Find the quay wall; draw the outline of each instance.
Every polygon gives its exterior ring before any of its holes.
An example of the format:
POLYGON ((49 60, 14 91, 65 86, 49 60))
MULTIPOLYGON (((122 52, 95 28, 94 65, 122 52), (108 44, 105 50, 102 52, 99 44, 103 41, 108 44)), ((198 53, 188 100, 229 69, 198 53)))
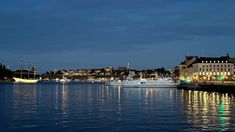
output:
POLYGON ((235 83, 180 83, 177 87, 177 89, 193 90, 205 91, 216 92, 222 92, 231 93, 235 93, 235 83))

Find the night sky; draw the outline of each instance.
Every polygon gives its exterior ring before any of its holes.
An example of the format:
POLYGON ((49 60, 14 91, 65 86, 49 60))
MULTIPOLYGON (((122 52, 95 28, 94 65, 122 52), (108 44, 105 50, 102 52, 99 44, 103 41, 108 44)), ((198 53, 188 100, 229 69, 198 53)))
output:
POLYGON ((37 65, 39 71, 43 72, 47 70, 63 69, 96 68, 110 66, 126 66, 129 61, 131 68, 140 69, 154 68, 161 67, 172 68, 180 63, 183 59, 185 55, 212 56, 221 56, 229 53, 231 57, 235 57, 235 0, 63 0, 1 0, 0 5, 0 62, 10 66, 13 70, 19 66, 18 62, 23 59, 37 65))

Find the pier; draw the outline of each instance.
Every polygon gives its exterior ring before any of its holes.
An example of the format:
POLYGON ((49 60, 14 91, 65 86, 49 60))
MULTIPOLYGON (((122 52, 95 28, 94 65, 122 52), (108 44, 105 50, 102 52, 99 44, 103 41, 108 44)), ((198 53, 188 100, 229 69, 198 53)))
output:
POLYGON ((204 83, 179 83, 181 84, 177 86, 177 89, 193 90, 205 91, 214 92, 222 92, 231 93, 235 93, 235 83, 216 83, 210 82, 212 83, 206 82, 204 83))

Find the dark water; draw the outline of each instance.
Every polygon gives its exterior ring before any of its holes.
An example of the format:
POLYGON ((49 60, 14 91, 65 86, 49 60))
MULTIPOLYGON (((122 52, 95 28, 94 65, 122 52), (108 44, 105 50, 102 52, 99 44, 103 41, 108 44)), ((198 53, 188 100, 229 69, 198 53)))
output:
POLYGON ((231 94, 212 93, 206 92, 170 89, 156 88, 109 88, 102 84, 91 84, 81 83, 64 85, 54 84, 41 84, 34 85, 12 85, 0 84, 0 131, 31 131, 35 132, 58 131, 106 131, 165 131, 199 131, 203 130, 208 131, 235 131, 235 96, 231 94))

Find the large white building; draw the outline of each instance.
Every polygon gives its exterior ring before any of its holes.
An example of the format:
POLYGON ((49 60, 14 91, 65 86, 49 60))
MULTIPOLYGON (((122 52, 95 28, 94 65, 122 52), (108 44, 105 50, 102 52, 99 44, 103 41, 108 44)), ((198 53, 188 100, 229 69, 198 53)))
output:
POLYGON ((227 56, 217 57, 204 57, 190 56, 186 56, 185 61, 181 63, 180 68, 180 79, 183 80, 200 81, 231 81, 235 80, 235 60, 234 58, 230 58, 228 54, 227 56))

